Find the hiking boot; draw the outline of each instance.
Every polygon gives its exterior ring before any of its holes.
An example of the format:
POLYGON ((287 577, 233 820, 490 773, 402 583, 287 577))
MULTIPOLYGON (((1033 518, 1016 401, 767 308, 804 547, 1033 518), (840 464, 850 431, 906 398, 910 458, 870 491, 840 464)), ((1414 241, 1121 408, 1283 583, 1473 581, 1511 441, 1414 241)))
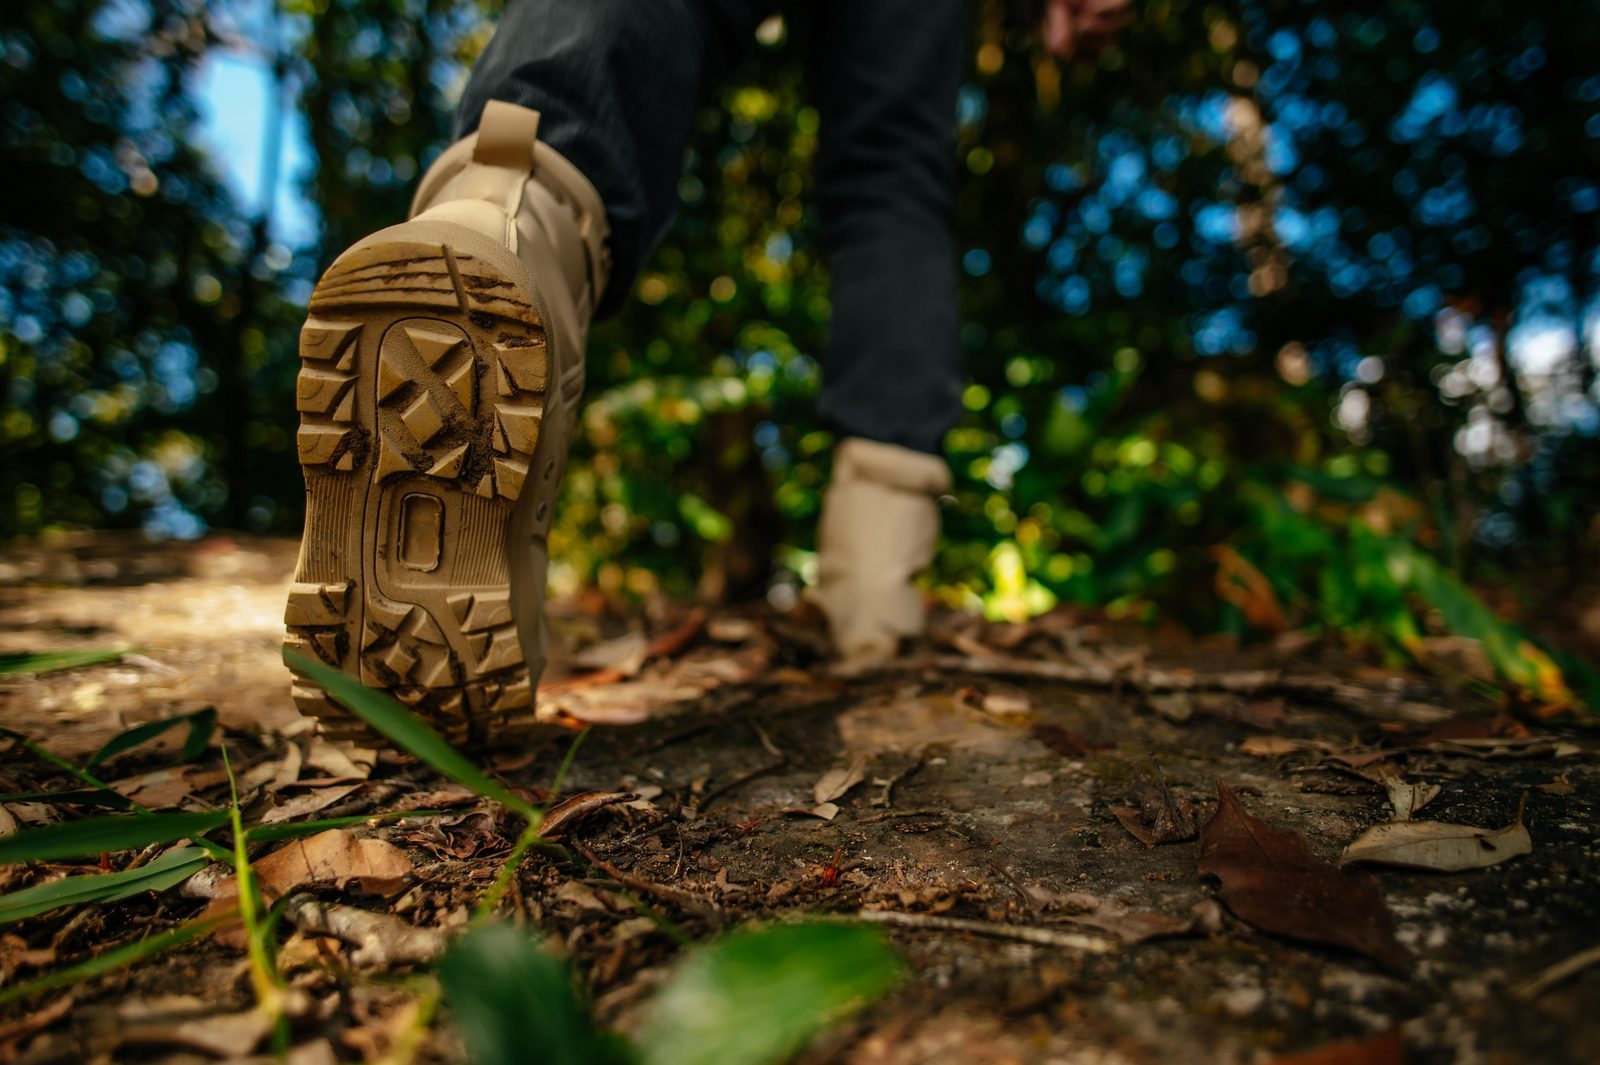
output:
POLYGON ((920 634, 926 626, 926 607, 914 580, 931 563, 939 535, 938 497, 951 489, 951 474, 942 458, 894 445, 852 437, 837 448, 832 480, 824 495, 818 535, 818 582, 810 596, 826 615, 835 647, 846 666, 862 666, 894 656, 903 638, 920 634))
MULTIPOLYGON (((453 740, 479 740, 533 724, 535 689, 548 648, 543 617, 550 525, 584 381, 584 349, 590 317, 608 276, 605 214, 597 192, 572 164, 537 139, 538 112, 492 101, 477 133, 449 148, 423 177, 408 220, 356 242, 329 267, 312 294, 300 341, 298 452, 307 488, 306 526, 285 616, 288 647, 391 694, 453 740)), ((363 724, 298 673, 292 688, 297 705, 336 737, 363 735, 363 724)))

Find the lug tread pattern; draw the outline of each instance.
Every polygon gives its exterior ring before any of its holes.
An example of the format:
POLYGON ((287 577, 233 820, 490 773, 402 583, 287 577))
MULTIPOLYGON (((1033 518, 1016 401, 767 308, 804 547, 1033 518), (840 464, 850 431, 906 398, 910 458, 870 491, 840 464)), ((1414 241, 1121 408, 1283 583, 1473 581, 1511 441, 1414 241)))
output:
MULTIPOLYGON (((341 258, 316 287, 301 341, 302 368, 295 393, 302 420, 298 444, 303 465, 325 468, 344 472, 361 469, 360 492, 375 484, 380 494, 404 490, 401 478, 427 478, 471 498, 449 512, 471 523, 453 534, 466 552, 500 551, 501 527, 527 483, 550 384, 548 339, 538 315, 512 282, 470 257, 437 245, 398 241, 359 248, 341 258)), ((354 578, 336 586, 297 579, 286 607, 287 644, 388 692, 453 740, 475 739, 534 723, 534 697, 507 588, 470 586, 427 606, 391 600, 370 586, 358 592, 354 578)), ((321 717, 326 734, 355 738, 367 735, 360 721, 299 676, 292 691, 301 711, 321 717)), ((393 545, 387 545, 370 564, 393 568, 393 545)), ((348 558, 339 572, 356 572, 348 558)), ((482 574, 482 563, 461 571, 482 574)))

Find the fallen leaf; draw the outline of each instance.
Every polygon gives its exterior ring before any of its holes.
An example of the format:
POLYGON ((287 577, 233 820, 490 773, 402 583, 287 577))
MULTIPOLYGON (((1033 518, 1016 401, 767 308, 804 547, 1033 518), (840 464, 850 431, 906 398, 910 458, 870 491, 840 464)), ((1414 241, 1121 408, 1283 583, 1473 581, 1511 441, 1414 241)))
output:
POLYGON ((265 893, 274 896, 282 895, 299 886, 316 883, 329 883, 341 888, 352 886, 358 891, 386 896, 396 894, 405 887, 405 879, 412 870, 412 864, 398 848, 384 840, 356 837, 344 829, 330 829, 307 839, 294 841, 251 863, 265 893))
POLYGON ((193 794, 194 786, 191 781, 188 767, 177 767, 154 771, 132 778, 111 782, 111 789, 142 806, 154 809, 164 809, 176 806, 193 794))
POLYGON ((1112 807, 1111 811, 1127 831, 1148 847, 1193 839, 1197 833, 1195 813, 1192 801, 1174 793, 1167 786, 1141 782, 1134 798, 1137 804, 1112 807))
POLYGON ((1401 1031, 1397 1028, 1374 1036, 1338 1041, 1300 1052, 1274 1058, 1266 1065, 1403 1065, 1405 1058, 1401 1031))
POLYGON ((1307 740, 1276 736, 1251 736, 1240 742, 1238 749, 1243 754, 1258 757, 1279 757, 1285 755, 1310 751, 1327 752, 1334 749, 1333 745, 1325 741, 1317 740, 1307 740))
POLYGON ((832 769, 825 773, 814 785, 813 794, 814 802, 819 805, 832 802, 842 797, 865 779, 868 760, 866 754, 855 754, 846 766, 832 769))
POLYGON ((572 659, 573 665, 588 670, 615 670, 624 677, 629 677, 637 673, 646 662, 649 649, 649 640, 643 632, 633 631, 616 638, 595 643, 574 655, 572 659))
POLYGON ((260 818, 260 823, 265 825, 291 821, 319 811, 339 801, 362 785, 355 783, 311 790, 281 803, 268 811, 260 818))
POLYGON ((1048 910, 1065 910, 1063 916, 1071 923, 1088 927, 1110 934, 1124 943, 1131 944, 1157 937, 1186 934, 1194 928, 1194 918, 1179 918, 1151 911, 1135 910, 1118 900, 1102 898, 1086 892, 1072 892, 1060 894, 1038 884, 1025 886, 1024 892, 1028 897, 1048 910))
POLYGON ((1148 695, 1145 700, 1148 707, 1165 719, 1178 723, 1185 723, 1195 715, 1195 703, 1193 697, 1184 691, 1166 694, 1148 695))
POLYGON ((1085 757, 1098 752, 1110 749, 1112 745, 1093 741, 1081 734, 1058 726, 1042 725, 1033 725, 1031 732, 1032 736, 1045 746, 1056 753, 1069 758, 1085 757))
POLYGON ((417 927, 389 914, 373 913, 350 906, 319 901, 308 896, 292 896, 284 908, 284 914, 303 934, 332 936, 356 946, 349 959, 354 965, 386 968, 396 965, 424 964, 442 953, 447 941, 442 929, 417 927))
POLYGON ((955 693, 955 700, 960 705, 973 708, 998 717, 1019 716, 1029 714, 1033 708, 1033 702, 1026 690, 1010 685, 994 683, 982 689, 969 687, 960 689, 955 693))
POLYGON ((242 795, 262 787, 279 788, 298 779, 304 760, 303 753, 297 743, 286 743, 282 757, 267 760, 251 768, 239 776, 237 786, 242 795))
POLYGON ((1406 957, 1393 935, 1391 920, 1375 881, 1368 877, 1348 875, 1314 859, 1303 836, 1269 826, 1243 809, 1230 785, 1218 781, 1218 810, 1202 830, 1198 874, 1216 876, 1221 882, 1220 899, 1235 916, 1259 929, 1301 940, 1344 947, 1366 955, 1393 969, 1401 969, 1406 957))
POLYGON ((1376 825, 1364 832, 1346 848, 1341 857, 1340 865, 1362 862, 1449 872, 1489 867, 1532 851, 1532 840, 1522 820, 1521 808, 1513 824, 1497 830, 1439 822, 1399 821, 1376 825))
POLYGON ((546 813, 540 827, 540 834, 547 839, 556 839, 564 835, 567 829, 592 813, 612 805, 632 802, 640 797, 634 792, 609 792, 591 791, 570 796, 550 808, 546 813))
POLYGON ((1384 787, 1396 821, 1409 821, 1415 813, 1441 794, 1442 786, 1420 782, 1407 781, 1394 767, 1385 765, 1380 767, 1369 777, 1384 787))
POLYGON ((261 1010, 221 1013, 196 996, 170 995, 145 999, 136 997, 117 1006, 119 1042, 124 1045, 178 1046, 218 1056, 236 1055, 249 1052, 267 1035, 273 1024, 271 1015, 261 1010))
POLYGON ((16 819, 4 805, 0 805, 0 838, 4 838, 17 834, 18 826, 16 819))
POLYGON ((832 802, 819 803, 806 813, 824 820, 830 821, 834 819, 840 811, 840 807, 832 802))
POLYGON ((337 744, 318 735, 311 735, 306 742, 304 761, 305 767, 319 770, 327 777, 339 780, 364 780, 369 777, 376 762, 377 750, 345 744, 337 744))

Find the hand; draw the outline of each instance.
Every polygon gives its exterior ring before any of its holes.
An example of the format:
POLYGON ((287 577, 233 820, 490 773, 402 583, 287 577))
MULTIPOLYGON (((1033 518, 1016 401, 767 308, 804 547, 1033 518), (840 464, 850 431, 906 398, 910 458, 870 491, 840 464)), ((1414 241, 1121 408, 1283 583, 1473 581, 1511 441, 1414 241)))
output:
POLYGON ((1065 59, 1080 51, 1093 52, 1106 45, 1120 28, 1129 21, 1131 0, 1046 0, 1043 29, 1046 48, 1056 56, 1065 59))

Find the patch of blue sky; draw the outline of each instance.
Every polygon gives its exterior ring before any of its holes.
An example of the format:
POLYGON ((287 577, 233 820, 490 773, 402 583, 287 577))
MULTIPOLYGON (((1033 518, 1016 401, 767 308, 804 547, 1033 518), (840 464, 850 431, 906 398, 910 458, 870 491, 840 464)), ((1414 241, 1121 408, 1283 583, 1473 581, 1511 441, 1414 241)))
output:
POLYGON ((1068 236, 1062 236, 1051 243, 1047 258, 1047 264, 1054 273, 1065 273, 1074 267, 1078 258, 1079 248, 1076 242, 1068 236))
POLYGON ((968 84, 962 86, 958 93, 957 108, 957 124, 964 128, 974 127, 983 121, 987 113, 987 95, 983 89, 975 85, 968 84))
POLYGON ((1267 50, 1277 62, 1288 63, 1297 60, 1301 53, 1301 43, 1298 35, 1290 29, 1278 29, 1267 40, 1267 50))
POLYGON ((1246 327, 1242 308, 1230 306, 1193 316, 1192 335, 1196 350, 1203 355, 1214 356, 1229 354, 1242 354, 1252 349, 1256 340, 1254 332, 1246 327))
POLYGON ((300 179, 314 164, 305 122, 291 101, 283 101, 282 135, 271 203, 267 205, 264 185, 269 173, 267 154, 272 149, 269 122, 275 105, 276 85, 264 58, 216 50, 209 53, 197 72, 192 86, 202 118, 201 138, 211 158, 244 210, 255 216, 270 206, 272 239, 291 247, 300 247, 314 241, 320 225, 316 213, 300 189, 300 179))
POLYGON ((1390 124, 1390 137, 1398 143, 1411 143, 1430 133, 1439 121, 1456 110, 1459 94, 1452 80, 1431 70, 1421 77, 1406 104, 1390 124))
POLYGON ((1232 205, 1223 203, 1209 203, 1197 208, 1194 212, 1195 233, 1200 239, 1213 244, 1223 244, 1232 243, 1239 235, 1239 224, 1236 210, 1232 205))

